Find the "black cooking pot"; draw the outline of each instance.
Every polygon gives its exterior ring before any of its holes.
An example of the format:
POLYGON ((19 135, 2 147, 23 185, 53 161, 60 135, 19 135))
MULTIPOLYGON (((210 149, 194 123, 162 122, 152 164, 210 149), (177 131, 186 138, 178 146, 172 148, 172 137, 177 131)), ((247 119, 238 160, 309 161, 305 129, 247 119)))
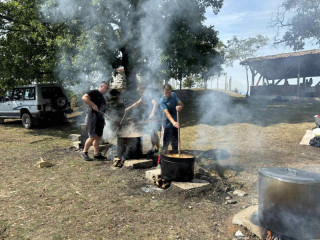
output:
POLYGON ((162 178, 163 178, 170 181, 176 181, 185 182, 190 181, 193 179, 194 175, 194 160, 195 160, 194 156, 185 154, 182 153, 180 157, 175 150, 168 153, 170 154, 162 155, 161 156, 161 174, 162 178))
POLYGON ((130 135, 127 136, 123 135, 119 135, 117 139, 117 153, 118 157, 122 160, 131 159, 138 159, 142 157, 142 136, 140 135, 136 136, 130 135))
POLYGON ((303 170, 291 168, 282 168, 272 167, 270 168, 263 168, 259 169, 259 207, 258 214, 260 222, 263 226, 272 231, 287 237, 291 237, 295 239, 320 239, 320 175, 315 173, 309 172, 303 170))

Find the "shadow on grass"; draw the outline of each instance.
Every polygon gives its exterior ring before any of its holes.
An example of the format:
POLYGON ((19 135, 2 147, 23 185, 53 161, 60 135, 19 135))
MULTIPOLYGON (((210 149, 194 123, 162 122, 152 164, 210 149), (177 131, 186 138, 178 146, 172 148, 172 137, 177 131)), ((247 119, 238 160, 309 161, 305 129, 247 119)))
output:
MULTIPOLYGON (((33 128, 28 130, 27 134, 34 135, 34 136, 45 135, 49 135, 55 137, 63 138, 67 138, 71 134, 81 134, 80 127, 77 123, 77 119, 75 118, 67 118, 69 119, 63 122, 45 121, 42 122, 38 125, 33 128)), ((23 128, 21 120, 7 120, 1 125, 8 128, 12 128, 23 129, 23 128)))
POLYGON ((229 124, 248 123, 263 126, 267 126, 282 123, 289 123, 314 122, 314 115, 319 114, 319 101, 314 98, 299 100, 284 101, 280 102, 272 100, 253 99, 249 97, 248 99, 240 95, 236 96, 230 95, 231 93, 208 90, 200 90, 196 91, 192 90, 178 90, 177 93, 186 106, 180 114, 180 122, 182 127, 193 126, 199 124, 206 124, 212 126, 224 126, 229 124))

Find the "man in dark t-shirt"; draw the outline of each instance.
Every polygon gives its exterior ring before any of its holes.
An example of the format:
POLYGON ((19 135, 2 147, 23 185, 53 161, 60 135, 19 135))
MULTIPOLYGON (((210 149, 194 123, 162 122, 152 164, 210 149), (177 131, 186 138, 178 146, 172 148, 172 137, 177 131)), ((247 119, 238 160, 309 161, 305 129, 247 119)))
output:
POLYGON ((100 112, 105 112, 106 108, 106 102, 103 95, 108 91, 109 87, 109 83, 105 82, 102 82, 97 90, 92 90, 87 93, 83 95, 82 99, 89 107, 87 118, 87 123, 86 125, 89 138, 86 140, 82 155, 83 158, 87 161, 91 160, 88 155, 88 150, 92 144, 94 148, 94 159, 103 160, 107 159, 99 153, 99 146, 101 138, 103 134, 103 129, 105 124, 104 115, 100 112))

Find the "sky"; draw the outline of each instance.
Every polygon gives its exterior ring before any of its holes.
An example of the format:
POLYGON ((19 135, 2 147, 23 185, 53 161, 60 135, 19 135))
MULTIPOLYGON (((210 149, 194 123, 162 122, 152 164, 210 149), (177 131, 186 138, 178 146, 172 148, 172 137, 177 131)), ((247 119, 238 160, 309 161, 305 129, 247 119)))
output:
MULTIPOLYGON (((249 0, 224 0, 223 6, 219 13, 216 15, 210 10, 207 11, 206 16, 207 20, 205 22, 206 25, 213 25, 215 30, 219 32, 219 38, 225 43, 234 36, 243 39, 250 37, 254 37, 259 34, 266 36, 272 41, 276 34, 277 30, 271 26, 272 17, 276 14, 280 4, 282 3, 282 0, 269 0, 265 1, 249 0)), ((232 89, 238 88, 242 94, 245 94, 247 86, 246 85, 246 77, 245 68, 237 63, 235 63, 233 68, 224 68, 228 78, 232 77, 232 89)), ((293 50, 283 45, 276 47, 270 45, 262 49, 257 52, 257 56, 264 56, 289 52, 293 52, 293 50)), ((304 50, 317 49, 318 47, 310 43, 306 45, 304 50)), ((224 86, 225 75, 219 78, 219 88, 224 86)), ((215 80, 212 85, 214 89, 216 86, 216 81, 215 80)), ((251 77, 250 72, 249 74, 249 80, 251 77)), ((209 82, 209 89, 211 86, 209 82)))

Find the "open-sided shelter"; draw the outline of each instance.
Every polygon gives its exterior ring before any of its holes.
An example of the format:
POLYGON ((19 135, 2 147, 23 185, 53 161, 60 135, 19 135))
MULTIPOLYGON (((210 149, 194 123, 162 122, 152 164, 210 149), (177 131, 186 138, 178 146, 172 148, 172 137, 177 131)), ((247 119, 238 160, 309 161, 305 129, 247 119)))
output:
POLYGON ((312 97, 320 97, 320 82, 314 82, 313 78, 320 76, 320 49, 288 53, 253 58, 249 58, 239 63, 250 69, 252 78, 251 77, 250 95, 253 96, 259 95, 270 96, 289 96, 312 97), (289 84, 288 79, 296 79, 296 84, 289 84))

